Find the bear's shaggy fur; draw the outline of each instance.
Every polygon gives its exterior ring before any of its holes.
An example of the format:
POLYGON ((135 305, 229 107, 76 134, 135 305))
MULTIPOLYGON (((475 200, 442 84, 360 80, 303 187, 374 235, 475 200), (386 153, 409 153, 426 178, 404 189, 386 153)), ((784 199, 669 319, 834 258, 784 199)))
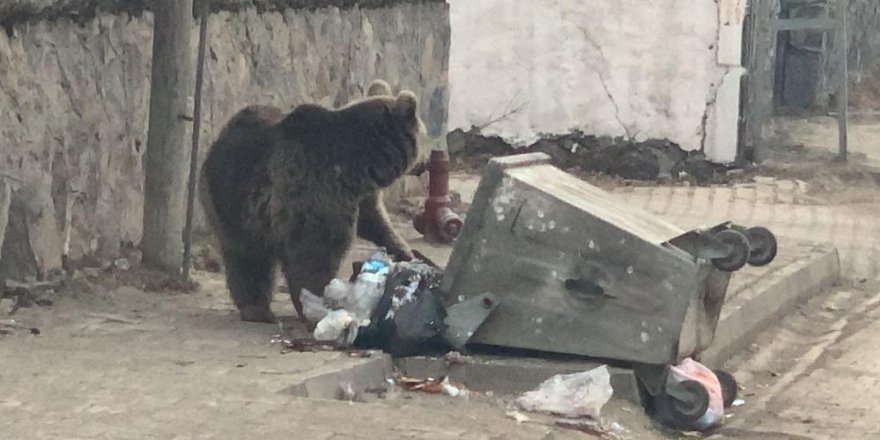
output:
POLYGON ((387 82, 377 80, 372 83, 365 98, 335 110, 309 104, 300 105, 286 115, 278 108, 260 105, 248 106, 234 115, 212 145, 202 166, 199 188, 200 199, 223 255, 227 285, 243 321, 275 322, 271 307, 275 265, 280 262, 296 310, 302 319, 301 288, 321 296, 324 287, 336 274, 355 234, 384 248, 399 261, 413 258, 411 249, 390 225, 382 199, 382 190, 404 175, 423 165, 426 157, 418 140, 426 132, 418 113, 417 98, 407 89, 393 97, 387 82))

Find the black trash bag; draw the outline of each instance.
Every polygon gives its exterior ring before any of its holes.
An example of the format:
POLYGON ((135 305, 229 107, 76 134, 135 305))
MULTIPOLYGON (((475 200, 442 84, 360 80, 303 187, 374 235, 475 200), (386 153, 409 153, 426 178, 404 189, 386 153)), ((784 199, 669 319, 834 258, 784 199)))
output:
POLYGON ((405 263, 397 263, 387 279, 384 294, 371 315, 370 325, 359 328, 358 336, 354 343, 355 347, 366 349, 380 349, 396 357, 428 353, 438 350, 442 350, 445 344, 438 347, 438 342, 445 329, 446 310, 442 303, 432 292, 439 284, 442 277, 442 271, 435 267, 420 261, 405 263))
POLYGON ((423 282, 416 291, 414 300, 402 305, 395 315, 393 329, 386 351, 394 357, 399 357, 443 353, 448 352, 448 346, 442 337, 446 329, 445 321, 447 314, 445 307, 442 303, 423 282))

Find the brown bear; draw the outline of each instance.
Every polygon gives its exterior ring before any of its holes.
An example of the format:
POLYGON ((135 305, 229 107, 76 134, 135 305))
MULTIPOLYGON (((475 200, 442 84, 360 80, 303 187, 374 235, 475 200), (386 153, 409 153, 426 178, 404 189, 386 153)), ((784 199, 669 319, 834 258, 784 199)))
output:
POLYGON ((412 250, 390 225, 382 198, 382 190, 404 175, 423 168, 425 156, 418 138, 425 135, 425 127, 418 115, 418 100, 410 90, 404 90, 393 96, 387 83, 378 80, 371 83, 366 97, 334 110, 311 104, 299 105, 286 115, 276 107, 252 104, 234 115, 211 146, 201 169, 199 195, 210 225, 219 243, 225 265, 227 286, 243 321, 274 322, 275 318, 270 308, 276 263, 280 263, 288 285, 292 301, 300 317, 304 318, 300 297, 302 288, 320 296, 325 285, 335 276, 355 234, 384 248, 397 260, 412 260, 412 250))

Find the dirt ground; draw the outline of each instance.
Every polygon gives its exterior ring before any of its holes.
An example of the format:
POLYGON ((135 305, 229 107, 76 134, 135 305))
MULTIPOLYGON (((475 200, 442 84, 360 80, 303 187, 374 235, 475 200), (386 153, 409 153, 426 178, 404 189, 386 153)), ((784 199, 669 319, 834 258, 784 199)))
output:
MULTIPOLYGON (((345 360, 342 353, 282 353, 274 339, 282 331, 275 325, 244 323, 238 320, 219 274, 195 272, 199 287, 195 292, 145 291, 129 285, 152 274, 135 270, 120 277, 106 272, 73 280, 55 290, 34 295, 42 304, 23 308, 0 323, 0 419, 3 423, 1 439, 200 439, 204 438, 413 439, 577 439, 591 436, 546 425, 546 419, 532 415, 528 422, 518 423, 507 414, 513 409, 509 398, 476 397, 466 401, 396 391, 358 403, 301 399, 282 392, 304 371, 345 360)), ((880 409, 873 404, 880 395, 880 375, 873 350, 880 334, 880 284, 867 281, 845 284, 807 304, 758 338, 750 351, 730 361, 728 367, 736 373, 745 405, 735 408, 722 429, 703 436, 718 439, 785 439, 880 438, 880 409)), ((604 416, 626 429, 624 439, 651 439, 689 438, 693 435, 658 430, 635 406, 615 400, 606 405, 604 416)), ((280 294, 273 305, 289 332, 304 334, 285 295, 280 294)))
POLYGON ((880 286, 876 281, 847 282, 803 305, 793 314, 760 335, 748 351, 728 362, 741 386, 741 396, 745 403, 729 421, 711 438, 722 439, 732 438, 796 440, 819 439, 867 439, 880 438, 880 407, 876 404, 880 398, 880 374, 875 347, 880 339, 880 286))
MULTIPOLYGON (((399 439, 559 439, 590 438, 586 435, 535 422, 518 423, 507 415, 511 402, 501 399, 462 401, 398 393, 365 403, 301 399, 282 392, 305 371, 345 360, 344 353, 283 353, 274 339, 282 330, 276 325, 242 323, 233 309, 220 274, 196 271, 197 288, 189 291, 136 268, 128 271, 110 269, 81 271, 76 278, 35 294, 36 303, 7 317, 10 301, 0 303, 0 377, 0 439, 207 439, 212 438, 399 439)), ((880 438, 880 406, 880 376, 873 347, 880 343, 880 286, 872 281, 848 282, 808 304, 760 336, 752 350, 731 361, 730 367, 740 381, 745 405, 736 408, 721 430, 705 436, 718 439, 787 439, 880 438)), ((880 200, 874 175, 857 167, 829 165, 822 155, 792 164, 787 155, 798 156, 798 150, 779 150, 774 174, 803 182, 803 196, 811 203, 856 203, 880 200)), ((687 438, 693 435, 659 431, 633 406, 612 400, 605 415, 627 429, 625 439, 687 438)), ((462 196, 455 210, 465 213, 478 178, 459 174, 451 177, 451 186, 462 196)), ((289 331, 302 333, 286 294, 277 293, 274 308, 289 331)), ((585 178, 604 188, 643 184, 597 176, 585 178)), ((210 266, 210 254, 202 256, 202 266, 210 266)))
MULTIPOLYGON (((520 423, 505 414, 512 409, 510 400, 487 398, 466 401, 449 398, 441 399, 400 391, 367 399, 369 403, 309 400, 283 393, 302 372, 345 360, 345 353, 283 353, 274 339, 282 332, 278 325, 243 323, 237 318, 220 275, 196 271, 195 278, 200 286, 195 292, 145 291, 129 285, 152 274, 135 270, 120 277, 107 272, 75 279, 51 292, 42 292, 33 297, 43 304, 20 309, 0 321, 0 415, 2 439, 205 439, 209 438, 406 439, 583 439, 585 434, 556 428, 539 417, 520 423)), ((615 401, 606 406, 606 416, 626 427, 631 438, 658 438, 649 421, 631 404, 615 401)), ((288 299, 282 293, 273 304, 288 335, 304 335, 288 299)))

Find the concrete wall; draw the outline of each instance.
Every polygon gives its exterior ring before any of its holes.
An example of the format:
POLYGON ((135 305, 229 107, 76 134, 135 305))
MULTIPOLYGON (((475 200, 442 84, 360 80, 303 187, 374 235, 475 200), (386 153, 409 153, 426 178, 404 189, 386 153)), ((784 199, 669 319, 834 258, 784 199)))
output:
MULTIPOLYGON (((26 203, 17 211, 8 211, 13 202, 0 207, 0 213, 52 220, 48 223, 24 222, 30 230, 10 230, 16 222, 10 218, 0 264, 0 277, 33 270, 11 269, 17 245, 36 233, 35 225, 42 227, 40 235, 57 237, 34 250, 41 271, 57 266, 63 249, 74 260, 86 255, 114 256, 122 242, 139 243, 141 234, 143 178, 142 159, 146 144, 153 15, 101 12, 91 19, 72 21, 59 9, 51 20, 39 18, 47 10, 32 10, 17 23, 4 22, 11 33, 0 33, 0 179, 12 188, 12 200, 33 193, 46 203, 26 203)), ((395 86, 413 89, 419 96, 430 135, 445 135, 449 30, 447 5, 443 1, 405 2, 378 8, 350 8, 288 9, 258 13, 254 7, 237 8, 237 12, 222 11, 210 16, 202 140, 202 152, 234 112, 249 103, 266 103, 288 108, 305 101, 337 106, 363 94, 360 89, 375 77, 385 78, 395 86)), ((180 148, 189 148, 189 137, 180 148)))
POLYGON ((672 141, 686 150, 704 150, 711 159, 722 162, 732 161, 736 153, 740 49, 744 1, 699 2, 626 0, 449 0, 452 37, 450 60, 450 129, 478 128, 482 135, 497 136, 516 146, 525 146, 545 135, 568 133, 575 129, 597 136, 621 136, 634 140, 659 139, 672 141))

